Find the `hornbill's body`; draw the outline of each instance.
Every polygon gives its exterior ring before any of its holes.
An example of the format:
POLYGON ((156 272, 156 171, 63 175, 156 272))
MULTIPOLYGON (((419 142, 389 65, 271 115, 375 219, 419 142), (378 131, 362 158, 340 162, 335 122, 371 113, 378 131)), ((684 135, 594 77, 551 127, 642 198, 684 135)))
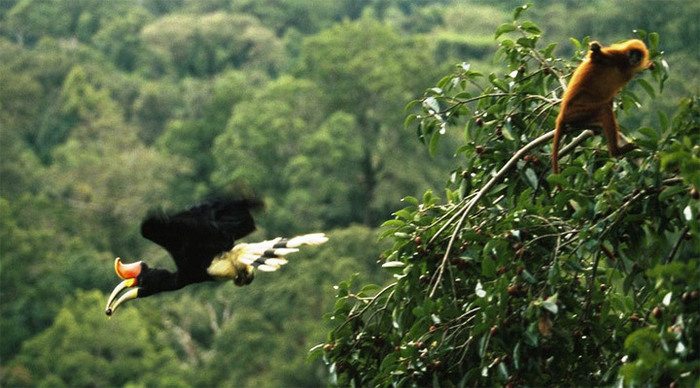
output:
POLYGON ((107 303, 105 313, 110 316, 119 305, 128 300, 148 296, 165 291, 177 290, 189 284, 220 279, 231 279, 239 286, 247 285, 252 281, 255 268, 265 271, 274 271, 287 262, 283 257, 287 254, 298 251, 297 247, 304 244, 315 245, 325 242, 327 238, 321 233, 299 236, 288 240, 280 238, 253 244, 234 244, 236 240, 245 236, 255 230, 255 224, 250 211, 261 206, 260 202, 253 200, 227 200, 207 202, 175 214, 160 212, 152 213, 142 222, 141 233, 144 237, 160 245, 170 253, 177 267, 176 272, 150 267, 142 261, 124 265, 118 257, 115 261, 115 270, 118 276, 124 279, 113 291, 107 303), (119 299, 115 300, 123 289, 128 289, 119 299))

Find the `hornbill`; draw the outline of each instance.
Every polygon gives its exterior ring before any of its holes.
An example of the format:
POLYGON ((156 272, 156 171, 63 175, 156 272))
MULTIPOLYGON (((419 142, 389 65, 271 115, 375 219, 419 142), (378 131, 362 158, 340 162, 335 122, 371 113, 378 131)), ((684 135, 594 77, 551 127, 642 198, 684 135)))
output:
POLYGON ((200 204, 175 214, 168 214, 162 211, 150 213, 141 224, 141 235, 165 248, 171 255, 177 268, 176 272, 150 267, 142 260, 126 265, 117 257, 114 263, 115 273, 124 280, 114 288, 107 302, 105 312, 109 317, 123 303, 132 299, 146 297, 160 292, 176 290, 194 283, 223 279, 232 279, 237 286, 248 285, 253 279, 255 269, 268 272, 276 270, 288 262, 283 256, 297 251, 300 245, 317 245, 328 241, 323 233, 308 234, 288 239, 278 238, 258 243, 246 243, 234 244, 235 240, 242 238, 255 230, 255 224, 250 211, 261 206, 260 201, 247 199, 219 199, 200 204), (121 292, 126 289, 124 293, 117 299, 121 292))

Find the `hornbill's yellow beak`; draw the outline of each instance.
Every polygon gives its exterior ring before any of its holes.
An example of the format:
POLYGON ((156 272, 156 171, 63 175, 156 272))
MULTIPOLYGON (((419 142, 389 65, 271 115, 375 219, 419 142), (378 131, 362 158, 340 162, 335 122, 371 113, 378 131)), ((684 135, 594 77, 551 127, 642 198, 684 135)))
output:
POLYGON ((138 262, 130 264, 123 264, 120 258, 116 258, 114 265, 116 274, 124 280, 117 285, 112 292, 107 302, 105 310, 106 315, 111 316, 117 308, 118 306, 127 301, 138 297, 139 288, 136 287, 138 283, 137 279, 141 271, 141 262, 138 262), (125 289, 128 289, 122 296, 116 299, 120 292, 125 289))

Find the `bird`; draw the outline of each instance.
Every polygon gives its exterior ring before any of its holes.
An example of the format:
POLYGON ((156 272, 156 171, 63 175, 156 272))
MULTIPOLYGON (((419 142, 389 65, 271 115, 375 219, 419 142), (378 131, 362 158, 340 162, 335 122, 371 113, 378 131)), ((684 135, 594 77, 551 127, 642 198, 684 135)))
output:
POLYGON ((177 290, 191 284, 226 279, 231 279, 238 287, 251 284, 256 269, 265 272, 275 271, 287 263, 286 255, 297 252, 302 245, 320 245, 329 240, 324 233, 306 234, 287 239, 281 237, 256 243, 234 243, 256 230, 251 211, 262 207, 262 202, 256 199, 241 199, 221 198, 203 202, 185 210, 172 214, 159 210, 149 212, 141 224, 141 235, 168 251, 175 263, 177 269, 174 273, 166 269, 151 267, 143 261, 124 263, 118 256, 114 262, 114 270, 121 281, 112 291, 105 308, 105 314, 110 317, 121 304, 134 299, 146 297, 163 292, 177 290))

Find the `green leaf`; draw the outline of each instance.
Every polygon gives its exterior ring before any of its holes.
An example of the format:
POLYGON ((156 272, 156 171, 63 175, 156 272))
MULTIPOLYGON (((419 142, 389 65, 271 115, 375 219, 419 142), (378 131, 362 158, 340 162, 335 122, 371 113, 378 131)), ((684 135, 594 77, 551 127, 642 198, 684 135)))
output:
POLYGON ((538 177, 537 176, 534 170, 528 167, 525 171, 525 175, 527 179, 529 184, 531 185, 533 189, 537 189, 539 185, 538 177))
POLYGON ((516 26, 512 23, 504 23, 499 26, 496 30, 495 37, 496 38, 500 37, 502 34, 514 31, 516 30, 516 26))
POLYGON ((498 372, 501 379, 506 380, 509 376, 509 374, 506 362, 500 362, 497 367, 498 372))
POLYGON ((513 15, 513 20, 517 20, 525 10, 526 10, 532 5, 528 3, 517 7, 516 8, 513 15))
POLYGON ((406 202, 414 206, 418 206, 419 204, 419 203, 418 199, 412 196, 407 196, 401 199, 402 202, 406 202))
POLYGON ((574 38, 569 38, 571 44, 575 47, 576 51, 581 51, 583 46, 582 47, 582 43, 578 40, 574 38))
POLYGON ((638 129, 638 132, 644 136, 646 140, 652 143, 658 143, 659 141, 659 134, 657 130, 652 128, 647 127, 643 127, 638 129))
POLYGON ((452 75, 449 75, 444 77, 437 83, 437 87, 440 88, 444 88, 452 79, 453 78, 452 75))
POLYGON ((665 201, 669 198, 677 194, 681 193, 686 192, 686 188, 682 186, 669 186, 665 188, 660 192, 658 197, 659 201, 665 201))
POLYGON ((481 268, 481 270, 482 276, 490 278, 494 277, 496 274, 496 264, 495 260, 491 258, 491 255, 486 254, 482 261, 481 268))
POLYGON ((651 50, 655 50, 658 48, 659 42, 659 34, 655 32, 653 32, 648 35, 651 50))
POLYGON ((490 332, 487 331, 481 338, 479 342, 479 356, 482 360, 485 357, 489 342, 491 337, 490 332))
POLYGON ((542 302, 542 307, 554 314, 558 314, 557 298, 557 294, 554 294, 542 302))
POLYGON ((396 369, 396 365, 395 365, 399 357, 399 353, 391 353, 387 355, 386 355, 382 361, 380 366, 380 370, 392 370, 396 369))
POLYGON ((648 81, 642 78, 637 78, 637 83, 643 87, 646 92, 652 99, 657 97, 653 87, 651 85, 648 81))
POLYGON ((393 235, 398 239, 402 239, 406 240, 410 238, 410 235, 407 233, 401 232, 397 232, 393 235))
POLYGON ((523 47, 533 49, 535 46, 535 39, 533 38, 522 37, 517 40, 517 44, 523 47))
POLYGON ((505 39, 501 41, 500 41, 499 45, 504 48, 509 49, 513 48, 515 46, 515 42, 513 40, 509 39, 505 39))
POLYGON ((431 157, 435 157, 436 154, 438 149, 438 146, 441 135, 440 131, 435 131, 432 135, 428 146, 429 154, 431 157))
POLYGON ((520 28, 529 33, 538 35, 541 34, 541 30, 539 28, 534 22, 528 21, 524 21, 520 26, 520 28))
POLYGON ((395 212, 394 215, 398 218, 409 220, 412 218, 413 212, 407 209, 410 209, 410 207, 402 209, 401 209, 395 212))
POLYGON ((531 328, 524 332, 523 336, 524 342, 528 345, 532 347, 537 347, 539 340, 539 338, 535 331, 532 330, 532 326, 531 324, 531 328))
POLYGON ((501 128, 501 132, 503 136, 506 140, 513 141, 515 140, 515 137, 513 135, 511 130, 512 126, 509 122, 507 125, 501 128))
POLYGON ((668 116, 665 112, 659 111, 657 111, 657 114, 661 129, 665 130, 669 128, 669 120, 668 116))
POLYGON ((410 127, 417 118, 417 115, 413 114, 409 114, 404 121, 404 128, 406 128, 410 127))
POLYGON ((437 197, 434 196, 432 191, 430 190, 428 190, 424 192, 423 199, 423 203, 426 205, 432 205, 437 201, 437 197))
POLYGON ((403 108, 406 112, 411 111, 415 107, 420 104, 421 104, 421 100, 413 100, 406 104, 407 105, 403 108))
POLYGON ((392 220, 388 220, 381 224, 380 228, 390 227, 393 228, 397 228, 406 225, 406 222, 402 220, 394 219, 390 219, 392 220))
POLYGON ((546 58, 547 58, 551 57, 553 52, 557 45, 556 43, 553 43, 549 45, 543 50, 542 51, 546 58))
POLYGON ((507 84, 492 74, 489 78, 491 83, 497 88, 504 92, 508 92, 509 88, 507 84))
POLYGON ((472 94, 471 93, 467 91, 464 91, 457 94, 452 98, 460 100, 465 100, 471 98, 472 96, 472 94))
POLYGON ((525 270, 523 270, 522 274, 521 272, 521 277, 527 282, 531 284, 536 284, 537 282, 537 281, 534 277, 529 271, 525 270))

